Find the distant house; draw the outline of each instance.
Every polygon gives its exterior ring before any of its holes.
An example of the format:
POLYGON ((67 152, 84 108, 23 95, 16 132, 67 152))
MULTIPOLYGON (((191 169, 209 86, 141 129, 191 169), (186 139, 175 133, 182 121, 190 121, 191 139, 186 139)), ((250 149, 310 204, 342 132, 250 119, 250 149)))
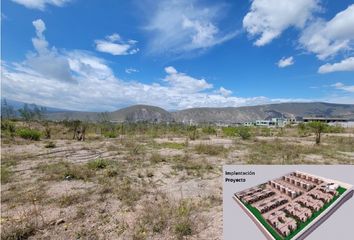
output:
POLYGON ((255 123, 251 121, 252 122, 245 122, 244 121, 243 126, 255 126, 255 123))
POLYGON ((261 126, 268 127, 272 125, 272 121, 268 120, 256 120, 255 125, 257 126, 261 126))
POLYGON ((302 119, 296 118, 295 117, 289 118, 272 118, 270 117, 263 120, 259 120, 248 122, 243 123, 243 126, 251 126, 270 127, 283 127, 289 124, 294 124, 300 122, 301 122, 302 119))
POLYGON ((334 123, 345 123, 349 121, 349 120, 345 118, 333 117, 303 117, 303 121, 306 122, 312 122, 317 121, 317 122, 334 123))

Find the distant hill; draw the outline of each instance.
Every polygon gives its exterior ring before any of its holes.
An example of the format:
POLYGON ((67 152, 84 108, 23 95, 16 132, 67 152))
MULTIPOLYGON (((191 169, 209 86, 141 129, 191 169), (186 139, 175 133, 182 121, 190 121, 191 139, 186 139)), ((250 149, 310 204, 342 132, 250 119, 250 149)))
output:
POLYGON ((243 107, 211 108, 194 108, 178 111, 171 114, 177 122, 196 122, 200 123, 205 122, 215 122, 226 123, 245 122, 260 119, 264 119, 272 117, 298 117, 311 116, 342 117, 354 119, 354 105, 344 104, 336 104, 316 102, 310 103, 284 103, 243 107))
POLYGON ((146 121, 151 122, 169 122, 173 121, 173 119, 171 113, 159 107, 152 106, 146 105, 135 105, 129 107, 118 110, 110 113, 110 120, 112 121, 123 122, 123 121, 134 122, 146 121))
MULTIPOLYGON (((261 119, 268 119, 274 117, 297 117, 312 116, 335 117, 342 117, 354 120, 354 104, 336 104, 319 102, 299 103, 285 103, 239 107, 211 108, 192 108, 173 112, 169 112, 159 107, 146 105, 135 105, 111 112, 100 113, 98 112, 92 112, 70 111, 52 108, 46 113, 46 117, 51 120, 74 120, 93 121, 108 120, 114 122, 139 122, 143 121, 152 122, 181 122, 188 123, 192 122, 197 123, 239 123, 261 119)), ((17 102, 17 106, 22 105, 17 102)), ((8 102, 10 106, 11 101, 8 102)))

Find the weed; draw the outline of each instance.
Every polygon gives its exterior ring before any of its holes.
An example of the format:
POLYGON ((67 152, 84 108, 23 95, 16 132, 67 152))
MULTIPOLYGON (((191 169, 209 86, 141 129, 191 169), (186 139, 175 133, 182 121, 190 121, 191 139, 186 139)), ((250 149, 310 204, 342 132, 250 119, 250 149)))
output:
POLYGON ((150 159, 149 159, 152 164, 157 164, 161 162, 166 162, 166 159, 159 154, 160 153, 155 152, 151 154, 150 159))
POLYGON ((10 135, 12 138, 15 134, 16 130, 15 123, 9 120, 4 120, 2 121, 1 122, 1 128, 2 132, 3 132, 10 135))
POLYGON ((52 180, 70 180, 74 179, 79 180, 87 180, 91 177, 93 176, 93 172, 85 165, 79 165, 73 164, 69 162, 61 161, 61 162, 49 164, 42 164, 37 167, 46 175, 42 178, 49 181, 52 180))
POLYGON ((183 149, 187 146, 186 145, 185 143, 171 142, 164 142, 157 145, 161 148, 162 148, 179 149, 177 150, 181 149, 183 149))
POLYGON ((178 239, 183 239, 184 236, 192 235, 193 229, 193 224, 191 218, 192 205, 187 201, 183 200, 177 205, 175 214, 176 221, 174 225, 174 231, 178 239))
POLYGON ((55 143, 50 141, 50 143, 49 141, 46 145, 45 143, 45 148, 55 148, 56 146, 56 144, 55 143))
POLYGON ((109 165, 109 162, 107 160, 100 158, 98 159, 92 160, 87 163, 88 168, 93 170, 97 170, 104 169, 109 165))
POLYGON ((80 193, 82 194, 76 193, 72 193, 68 194, 64 194, 63 196, 59 197, 58 202, 59 206, 63 208, 80 203, 87 201, 88 198, 86 194, 80 193))
POLYGON ((112 131, 108 132, 104 132, 103 135, 107 138, 116 138, 117 137, 117 133, 116 133, 112 131))
POLYGON ((1 165, 1 184, 5 184, 9 182, 11 180, 12 174, 11 170, 9 170, 9 168, 5 165, 1 165))
POLYGON ((194 149, 198 154, 205 154, 214 156, 219 155, 226 152, 228 150, 221 146, 211 145, 203 144, 199 144, 195 146, 194 149))
POLYGON ((2 223, 1 239, 27 239, 34 235, 37 231, 41 227, 45 224, 43 220, 43 216, 42 216, 40 211, 37 206, 32 206, 31 208, 20 213, 20 217, 15 219, 10 219, 4 223, 2 223))
POLYGON ((143 193, 143 190, 136 186, 135 186, 129 178, 124 178, 123 181, 120 182, 115 192, 119 200, 124 204, 131 207, 135 205, 135 203, 139 200, 143 193))

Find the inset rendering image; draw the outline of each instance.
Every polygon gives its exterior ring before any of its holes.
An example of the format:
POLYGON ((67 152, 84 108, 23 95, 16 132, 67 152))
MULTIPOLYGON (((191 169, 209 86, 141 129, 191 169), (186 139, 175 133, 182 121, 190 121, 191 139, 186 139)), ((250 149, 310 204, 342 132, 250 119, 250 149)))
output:
POLYGON ((323 222, 346 201, 353 196, 353 186, 349 184, 334 180, 325 178, 302 172, 295 171, 267 182, 234 194, 233 198, 258 226, 265 235, 267 239, 285 240, 296 239, 303 239, 319 226, 323 222))

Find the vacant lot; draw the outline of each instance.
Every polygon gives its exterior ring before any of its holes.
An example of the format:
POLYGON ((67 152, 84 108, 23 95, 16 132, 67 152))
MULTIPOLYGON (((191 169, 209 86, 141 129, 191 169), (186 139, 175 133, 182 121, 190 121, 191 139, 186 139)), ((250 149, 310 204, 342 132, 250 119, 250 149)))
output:
POLYGON ((222 164, 354 164, 354 135, 351 129, 346 129, 339 133, 323 133, 321 145, 315 145, 312 133, 299 133, 296 127, 290 128, 265 130, 253 129, 245 138, 218 128, 207 133, 202 127, 191 128, 183 127, 137 126, 132 130, 125 126, 114 126, 109 128, 91 124, 87 128, 85 141, 74 141, 71 127, 66 123, 32 123, 14 122, 12 127, 2 126, 1 170, 1 239, 194 239, 222 239, 222 164), (36 132, 32 133, 27 130, 33 129, 41 134, 38 140, 36 132))

